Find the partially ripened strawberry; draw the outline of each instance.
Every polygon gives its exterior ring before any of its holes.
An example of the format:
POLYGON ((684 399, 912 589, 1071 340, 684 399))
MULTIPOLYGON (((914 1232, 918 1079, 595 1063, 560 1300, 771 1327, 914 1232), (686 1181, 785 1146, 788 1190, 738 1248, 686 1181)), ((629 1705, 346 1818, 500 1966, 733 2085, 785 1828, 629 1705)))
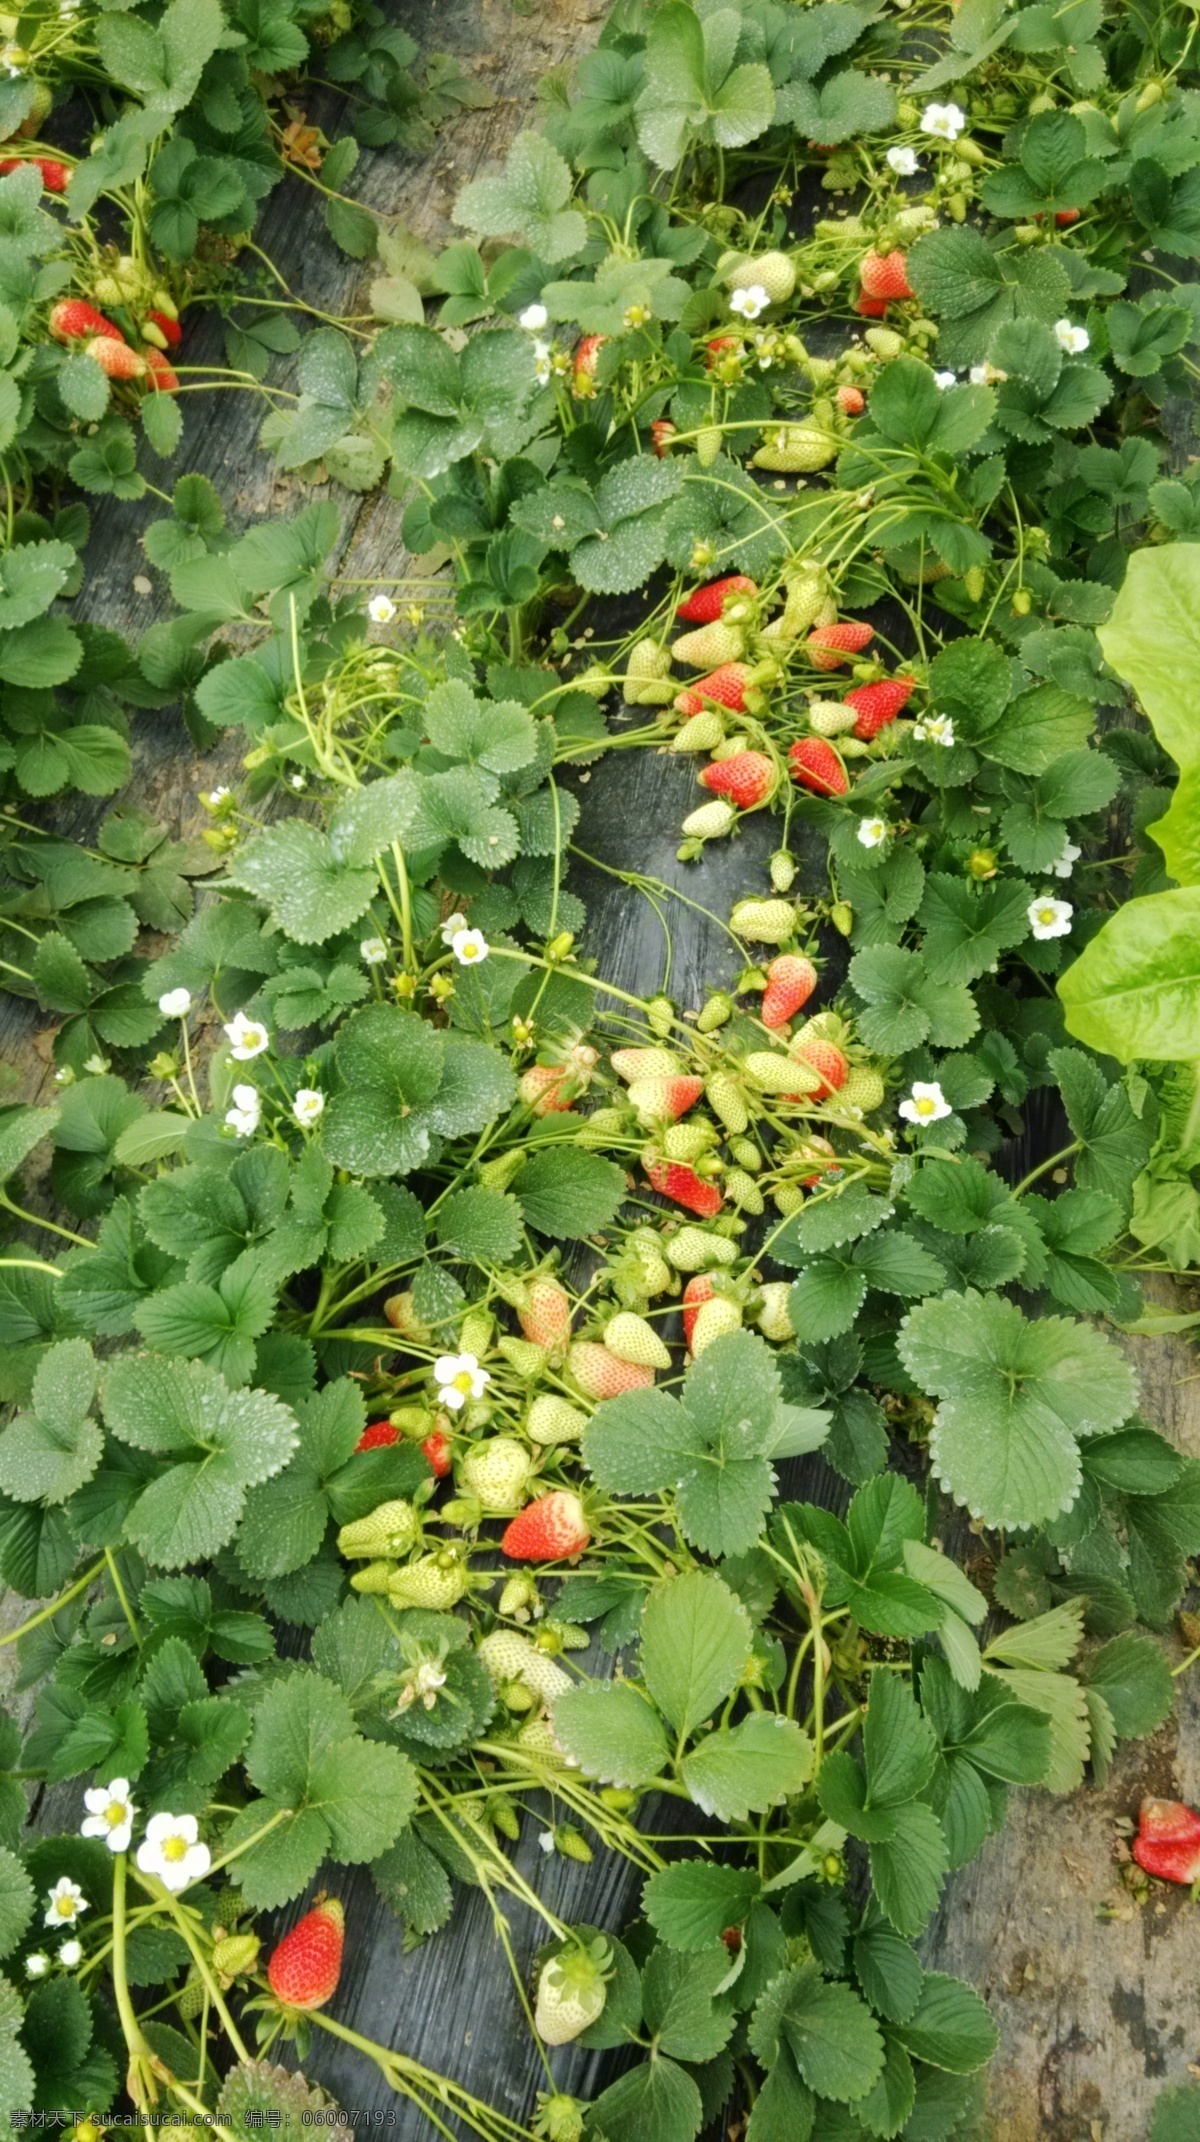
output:
POLYGON ((175 348, 181 344, 183 331, 179 320, 155 308, 146 315, 147 320, 155 326, 163 336, 168 347, 175 348))
POLYGON ((662 459, 667 455, 672 438, 676 435, 678 428, 672 420, 664 418, 653 420, 650 426, 652 449, 656 458, 662 459))
POLYGON ((45 189, 58 195, 66 191, 71 175, 69 168, 57 159, 34 157, 30 158, 6 158, 0 161, 0 177, 6 176, 28 164, 33 164, 40 172, 45 189))
POLYGON ((865 396, 859 388, 850 384, 843 384, 837 388, 836 395, 837 404, 840 411, 847 416, 857 416, 863 413, 866 405, 865 396))
POLYGON ((123 341, 109 334, 95 336, 85 344, 85 353, 94 360, 110 380, 126 381, 142 377, 146 370, 146 360, 123 341))
POLYGON ((93 336, 104 336, 120 342, 124 340, 120 330, 93 306, 81 298, 63 299, 52 307, 49 317, 49 333, 54 340, 64 343, 84 340, 93 336))
POLYGON ((900 249, 895 249, 883 256, 872 250, 865 255, 860 264, 860 279, 862 290, 869 299, 889 301, 908 299, 916 296, 907 280, 905 255, 900 249))
POLYGON ((629 1100, 642 1118, 652 1122, 676 1121, 695 1105, 704 1090, 704 1081, 699 1077, 688 1074, 635 1080, 629 1087, 629 1100))
POLYGON ((176 373, 162 352, 151 345, 147 345, 143 352, 149 387, 156 392, 173 393, 178 391, 180 382, 176 373))
POLYGON ((844 1085, 849 1069, 847 1059, 839 1048, 824 1037, 805 1031, 794 1038, 789 1047, 789 1053, 793 1059, 806 1064, 822 1081, 817 1098, 826 1098, 844 1085))
POLYGON ((575 1494, 565 1490, 556 1490, 526 1506, 507 1526, 500 1543, 502 1553, 510 1558, 544 1562, 575 1558, 587 1547, 591 1535, 581 1502, 575 1494))
POLYGON ((686 1346, 690 1349, 696 1320, 703 1305, 713 1299, 716 1293, 711 1277, 705 1273, 698 1273, 689 1279, 684 1289, 682 1299, 682 1321, 686 1346))
POLYGON ((595 392, 595 380, 599 350, 609 338, 601 334, 590 334, 582 337, 575 347, 572 358, 573 389, 576 396, 586 396, 595 392))
POLYGON ((344 1944, 344 1912, 338 1900, 324 1897, 284 1936, 271 1955, 267 1969, 268 1980, 277 1998, 289 2008, 304 2011, 320 2010, 332 1998, 339 1980, 344 1944))
POLYGON ((452 1468, 451 1440, 443 1428, 435 1428, 421 1443, 420 1448, 436 1477, 440 1479, 448 1476, 452 1468))
POLYGON ((677 1057, 667 1050, 659 1048, 624 1047, 613 1051, 610 1058, 614 1071, 628 1083, 653 1078, 667 1078, 680 1075, 682 1067, 677 1057))
POLYGON ((741 809, 752 809, 767 800, 775 785, 776 777, 773 762, 765 754, 755 751, 745 751, 707 765, 699 775, 700 782, 713 793, 723 797, 741 809))
POLYGON ((533 1280, 529 1283, 517 1312, 522 1332, 527 1340, 550 1351, 564 1347, 569 1343, 571 1331, 571 1306, 569 1297, 560 1283, 547 1275, 533 1280))
POLYGON ((713 1217, 721 1210, 723 1202, 722 1194, 716 1183, 702 1178, 687 1164, 660 1160, 645 1162, 647 1177, 653 1189, 701 1217, 713 1217))
POLYGON ((676 610, 676 620, 698 625, 720 621, 727 603, 739 596, 753 596, 757 594, 756 582, 744 575, 734 574, 724 576, 694 591, 676 610))
POLYGON ((816 735, 798 738, 789 749, 789 763, 793 778, 816 793, 832 797, 847 793, 849 782, 843 762, 827 740, 816 735))
POLYGON ((674 702, 676 711, 689 716, 700 712, 706 702, 714 702, 738 713, 748 711, 749 670, 744 664, 734 661, 718 667, 678 694, 674 702))
POLYGON ((640 1364, 621 1360, 603 1346, 591 1341, 580 1340, 573 1343, 567 1358, 567 1371, 585 1395, 597 1401, 618 1396, 628 1390, 648 1388, 654 1381, 654 1371, 640 1364))
POLYGON ((643 1317, 633 1311, 619 1311, 605 1327, 602 1336, 602 1344, 623 1363, 630 1363, 653 1370, 670 1368, 671 1356, 651 1324, 643 1317))
POLYGON ((400 1440, 400 1431, 391 1421, 386 1419, 371 1424, 366 1428, 355 1447, 355 1453, 368 1451, 376 1448, 392 1446, 400 1440))
POLYGON ((1055 225, 1059 228, 1067 228, 1079 220, 1081 212, 1078 208, 1066 208, 1055 211, 1054 216, 1055 225))
POLYGON ((1200 1817, 1181 1802, 1147 1797, 1140 1804, 1138 1834, 1132 1848, 1134 1858, 1146 1871, 1161 1879, 1189 1885, 1200 1878, 1200 1817))
POLYGON ((722 335, 707 339, 706 369, 711 370, 727 356, 740 348, 739 337, 732 335, 722 335))
POLYGON ((671 654, 677 662, 708 672, 739 659, 744 651, 744 634, 737 624, 718 620, 685 633, 672 643, 671 654))
POLYGON ((870 740, 896 717, 908 702, 917 682, 910 676, 882 680, 857 687, 846 695, 845 704, 853 706, 857 716, 853 734, 859 740, 870 740))
POLYGON ((811 961, 800 955, 784 954, 773 960, 767 970, 767 987, 763 997, 760 1016, 767 1027, 776 1028, 784 1026, 810 998, 817 984, 817 972, 811 961))
POLYGON ((578 1083, 568 1065, 546 1065, 536 1064, 529 1067, 522 1073, 518 1083, 520 1098, 538 1116, 553 1112, 570 1112, 579 1090, 578 1083))
POLYGON ((801 1186, 807 1190, 820 1186, 825 1171, 840 1167, 841 1163, 831 1142, 819 1134, 809 1133, 798 1145, 795 1150, 798 1157, 816 1166, 816 1172, 800 1178, 801 1186))
POLYGON ((833 670, 849 657, 861 653, 869 644, 874 635, 874 628, 862 621, 845 620, 832 624, 818 627, 809 633, 807 641, 809 659, 816 668, 825 671, 833 670))

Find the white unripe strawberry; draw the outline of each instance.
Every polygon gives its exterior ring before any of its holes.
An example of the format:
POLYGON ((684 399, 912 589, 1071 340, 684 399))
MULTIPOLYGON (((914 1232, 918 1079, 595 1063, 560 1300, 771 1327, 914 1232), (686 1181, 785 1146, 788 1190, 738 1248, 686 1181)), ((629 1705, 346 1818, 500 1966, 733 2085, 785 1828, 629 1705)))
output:
POLYGON ((461 1474, 463 1485, 475 1496, 488 1514, 512 1515, 522 1506, 531 1469, 529 1452, 512 1437, 501 1436, 489 1439, 471 1448, 463 1460, 461 1474))
POLYGON ((672 1365, 669 1351, 653 1328, 644 1318, 630 1311, 621 1311, 606 1324, 602 1336, 605 1347, 620 1360, 653 1369, 667 1369, 672 1365))

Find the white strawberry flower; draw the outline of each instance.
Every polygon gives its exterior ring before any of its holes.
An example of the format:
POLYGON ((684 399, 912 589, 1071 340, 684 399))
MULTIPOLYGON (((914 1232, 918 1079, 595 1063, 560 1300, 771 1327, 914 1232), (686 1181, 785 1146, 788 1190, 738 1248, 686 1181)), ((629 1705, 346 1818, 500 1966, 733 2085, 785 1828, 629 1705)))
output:
POLYGON ((919 166, 915 151, 909 146, 895 146, 886 151, 886 161, 891 170, 898 176, 909 177, 916 175, 919 166))
POLYGON ((762 284, 751 284, 748 288, 735 290, 730 297, 728 309, 749 322, 755 321, 771 302, 768 291, 762 284))
POLYGON ((59 1960, 66 1969, 76 1969, 81 1962, 83 1957, 83 1947, 81 1942, 75 1938, 61 1944, 58 1950, 59 1960))
POLYGON ((537 1842, 539 1848, 547 1857, 555 1851, 555 1844, 553 1832, 547 1829, 538 1833, 537 1842))
POLYGON ((307 779, 303 774, 297 773, 290 777, 290 784, 293 790, 300 791, 306 788, 307 784, 307 779))
POLYGON ((869 849, 879 847, 888 836, 890 829, 887 821, 879 817, 861 820, 857 829, 857 838, 860 844, 869 849))
POLYGON ((374 966, 386 963, 388 956, 388 948, 382 937, 374 936, 361 941, 359 948, 360 957, 367 966, 374 966))
POLYGON ((270 1047, 269 1030, 259 1022, 249 1019, 242 1010, 223 1026, 228 1040, 230 1055, 237 1061, 251 1061, 270 1047))
POLYGON ((944 392, 953 388, 957 383, 956 374, 950 370, 939 370, 934 373, 934 383, 939 390, 944 392))
POLYGON ((1055 876, 1061 879, 1070 878, 1074 864, 1080 857, 1082 849, 1068 840, 1064 842, 1062 851, 1051 867, 1055 876))
POLYGON ((130 1797, 130 1782, 122 1777, 115 1777, 106 1785, 88 1789, 83 1796, 87 1813, 79 1831, 82 1836, 103 1838, 112 1852, 127 1851, 131 1839, 132 1827, 137 1810, 130 1797))
POLYGON ((83 1071, 91 1076, 103 1076, 109 1071, 109 1061, 98 1053, 93 1053, 83 1064, 83 1071))
POLYGON ((1006 372, 986 361, 984 363, 971 367, 968 374, 969 382, 975 385, 993 385, 1003 383, 1008 377, 1006 372))
POLYGON ((28 1956, 25 1963, 25 1971, 28 1978, 32 1980, 38 1980, 46 1976, 52 1968, 50 1955, 43 1951, 37 1951, 28 1956))
POLYGON ((311 1128, 319 1121, 325 1106, 325 1095, 317 1089, 300 1088, 296 1093, 292 1111, 294 1119, 301 1128, 311 1128))
POLYGON ((553 370, 551 345, 541 340, 535 340, 533 346, 535 376, 539 384, 544 385, 549 383, 553 370))
POLYGON ((209 1848, 198 1840, 198 1823, 196 1817, 189 1814, 174 1816, 168 1813, 159 1813, 152 1816, 147 1825, 146 1836, 137 1853, 137 1865, 142 1872, 155 1875, 170 1892, 178 1893, 207 1873, 211 1862, 209 1848))
POLYGON ((542 304, 535 302, 525 307, 518 315, 518 325, 527 332, 537 335, 547 327, 549 319, 548 309, 542 304))
POLYGON ((238 1084, 233 1089, 232 1096, 233 1106, 226 1112, 224 1122, 240 1137, 252 1136, 258 1129, 261 1121, 261 1098, 256 1088, 248 1084, 238 1084))
POLYGON ((158 1008, 164 1017, 185 1019, 191 1010, 192 1000, 190 992, 185 988, 179 988, 161 994, 158 1000, 158 1008))
POLYGON ((1047 893, 1032 902, 1027 911, 1033 936, 1036 940, 1045 941, 1070 934, 1073 912, 1072 904, 1047 893))
POLYGON ((926 107, 921 116, 920 127, 923 133, 952 144, 967 126, 966 114, 954 102, 944 105, 932 103, 926 107))
POLYGON ((953 746, 955 740, 952 717, 936 715, 927 715, 922 719, 914 724, 912 734, 915 741, 927 742, 945 748, 953 746))
POLYGON ((451 950, 457 962, 467 966, 479 964, 489 956, 490 948, 482 932, 476 929, 463 929, 455 933, 450 942, 451 950))
POLYGON ((367 604, 367 614, 372 623, 384 626, 392 621, 396 613, 396 606, 390 597, 384 593, 380 592, 370 598, 367 604))
POLYGON ((910 1096, 899 1104, 899 1113, 903 1119, 919 1127, 938 1121, 950 1115, 952 1111, 938 1082, 916 1082, 912 1085, 910 1096))
POLYGON ((1068 355, 1079 355, 1086 351, 1090 344, 1090 337, 1086 329, 1074 326, 1069 319, 1064 317, 1055 323, 1054 331, 1055 337, 1061 349, 1068 355))
POLYGON ((48 1892, 48 1907, 44 1915, 43 1925, 59 1928, 75 1925, 81 1914, 87 1911, 89 1907, 81 1887, 66 1876, 62 1876, 48 1892))
POLYGON ((475 1355, 464 1353, 459 1355, 439 1357, 434 1363, 433 1372, 435 1380, 439 1387, 439 1401, 454 1411, 458 1411, 470 1401, 481 1399, 491 1379, 490 1374, 481 1368, 475 1355))
POLYGON ((452 944, 455 935, 468 928, 467 917, 460 912, 456 912, 445 920, 440 926, 440 933, 444 944, 449 948, 452 944))

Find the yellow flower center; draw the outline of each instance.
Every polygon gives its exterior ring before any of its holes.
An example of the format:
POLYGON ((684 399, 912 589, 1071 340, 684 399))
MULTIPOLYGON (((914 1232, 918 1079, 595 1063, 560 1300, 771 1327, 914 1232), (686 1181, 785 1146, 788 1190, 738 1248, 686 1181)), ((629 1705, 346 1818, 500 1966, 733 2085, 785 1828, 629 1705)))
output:
POLYGON ((452 1380, 452 1387, 467 1397, 471 1396, 473 1388, 473 1378, 471 1373, 467 1371, 460 1371, 452 1380))
POLYGON ((929 1096, 922 1096, 916 1102, 917 1113, 924 1116, 933 1115, 935 1108, 935 1102, 929 1096))
POLYGON ((73 1897, 66 1895, 56 1898, 54 1907, 59 1916, 65 1919, 73 1919, 75 1912, 75 1906, 73 1897))
POLYGON ((105 1819, 110 1827, 115 1829, 123 1825, 127 1816, 127 1811, 125 1805, 117 1800, 112 1800, 105 1809, 105 1819))
POLYGON ((467 942, 462 945, 460 952, 460 958, 468 963, 478 957, 479 949, 475 944, 467 942))
POLYGON ((181 1835, 175 1833, 164 1840, 161 1848, 163 1859, 172 1862, 180 1862, 185 1858, 188 1848, 187 1840, 181 1835))

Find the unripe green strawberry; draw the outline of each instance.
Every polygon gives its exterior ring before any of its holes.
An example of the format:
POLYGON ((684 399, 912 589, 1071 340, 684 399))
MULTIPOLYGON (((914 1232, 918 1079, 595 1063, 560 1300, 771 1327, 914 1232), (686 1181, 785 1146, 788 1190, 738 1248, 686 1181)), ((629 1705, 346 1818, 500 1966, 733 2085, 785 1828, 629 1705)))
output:
POLYGON ((512 1515, 521 1507, 532 1467, 528 1452, 513 1437, 500 1436, 477 1445, 468 1452, 462 1464, 462 1481, 470 1492, 477 1497, 487 1514, 512 1515))
POLYGON ((724 1237, 690 1226, 684 1226, 664 1244, 667 1261, 677 1270, 690 1273, 703 1271, 716 1266, 728 1266, 737 1261, 737 1246, 724 1237))
POLYGON ((783 611, 766 629, 766 637, 789 641, 797 638, 814 624, 826 599, 826 581, 821 571, 807 570, 785 579, 785 599, 783 611))
POLYGON ((640 1047, 623 1047, 612 1052, 610 1060, 613 1068, 621 1079, 630 1084, 640 1080, 654 1078, 670 1078, 682 1075, 683 1067, 678 1057, 670 1051, 662 1048, 640 1047))
POLYGON ((361 1594, 369 1596, 380 1596, 388 1594, 393 1577, 399 1573, 395 1562, 384 1560, 375 1560, 353 1573, 349 1580, 351 1588, 361 1594))
POLYGON ((424 1555, 394 1572, 388 1588, 390 1600, 398 1607, 414 1606, 446 1612, 463 1597, 468 1587, 468 1569, 463 1551, 454 1545, 424 1555))
POLYGON ((790 891, 797 873, 797 865, 795 859, 785 850, 778 850, 770 857, 769 872, 773 889, 781 895, 785 895, 790 891))
POLYGON ((743 1061, 743 1074, 755 1091, 776 1096, 801 1097, 807 1092, 817 1092, 821 1083, 818 1075, 793 1059, 768 1050, 750 1052, 743 1061))
POLYGON ((671 1365, 670 1353, 650 1324, 644 1318, 627 1311, 621 1311, 606 1324, 602 1336, 603 1345, 622 1362, 633 1363, 652 1370, 668 1369, 671 1365))
POLYGON ((622 1361, 602 1345, 587 1341, 575 1341, 568 1355, 567 1372, 581 1391, 589 1398, 598 1401, 617 1396, 630 1389, 648 1388, 653 1382, 653 1369, 640 1364, 622 1361))
POLYGON ((219 1977, 226 1985, 233 1979, 247 1975, 254 1969, 261 1946, 260 1938, 252 1932, 224 1934, 213 1943, 212 1964, 219 1977))
POLYGON ((730 1141, 730 1151, 736 1163, 747 1172, 756 1175, 763 1167, 763 1157, 757 1146, 748 1138, 735 1136, 730 1141))
POLYGON ((969 568, 964 576, 964 589, 969 601, 973 604, 979 604, 983 599, 986 588, 986 577, 983 567, 977 565, 969 568))
POLYGON ((737 822, 738 814, 736 808, 723 799, 715 799, 692 811, 682 822, 681 831, 691 839, 708 840, 725 837, 737 822))
POLYGON ((634 1231, 630 1239, 630 1246, 636 1252, 644 1278, 644 1291, 650 1298, 670 1290, 672 1284, 671 1271, 664 1258, 662 1239, 651 1227, 643 1227, 634 1231))
POLYGON ((787 1281, 768 1281, 760 1289, 761 1305, 754 1320, 759 1331, 774 1343, 783 1343, 795 1336, 788 1307, 791 1283, 787 1281))
POLYGON ((514 1368, 524 1381, 532 1382, 538 1379, 545 1373, 551 1358, 547 1349, 533 1342, 505 1335, 497 1341, 497 1350, 514 1368))
POLYGON ((501 1793, 492 1793, 487 1796, 484 1805, 484 1814, 495 1830, 510 1841, 516 1842, 520 1835, 520 1819, 514 1804, 508 1795, 501 1793))
POLYGON ((518 1146, 480 1165, 479 1176, 481 1183, 486 1187, 502 1191, 507 1189, 527 1159, 527 1155, 523 1147, 518 1146))
POLYGON ((464 1316, 460 1331, 459 1351, 472 1354, 478 1360, 486 1354, 492 1341, 496 1322, 490 1311, 480 1308, 473 1308, 464 1316))
POLYGON ((792 296, 796 285, 796 271, 792 260, 781 251, 774 249, 741 264, 727 280, 730 290, 744 290, 757 286, 765 290, 772 304, 782 303, 792 296))
POLYGON ((838 442, 815 427, 806 425, 788 425, 775 428, 765 435, 764 443, 752 457, 752 465, 779 473, 810 473, 825 467, 836 455, 838 442))
POLYGON ((737 1302, 726 1296, 717 1295, 701 1305, 692 1326, 691 1349, 693 1357, 697 1357, 716 1339, 741 1329, 743 1320, 741 1307, 737 1302))
POLYGON ((671 998, 660 992, 646 1002, 645 1010, 647 1022, 652 1032, 660 1039, 669 1039, 675 1023, 675 1007, 671 998))
POLYGON ((598 2020, 604 2009, 607 1992, 603 1970, 590 1949, 576 1943, 545 1964, 539 1977, 534 2021, 537 2032, 547 2045, 562 2045, 573 2041, 598 2020))
POLYGON ((741 1133, 748 1127, 749 1115, 744 1096, 736 1076, 732 1072, 720 1071, 711 1076, 706 1085, 706 1098, 725 1128, 733 1133, 741 1133))
POLYGON ((818 700, 810 703, 808 710, 809 725, 819 736, 828 737, 843 735, 853 729, 858 719, 857 709, 839 702, 818 700))
POLYGON ((891 329, 881 328, 868 328, 864 336, 865 342, 882 361, 889 362, 900 356, 904 347, 903 338, 891 329))
POLYGON ((629 653, 623 687, 623 699, 627 705, 665 705, 674 695, 674 688, 669 686, 671 659, 669 651, 650 638, 636 643, 629 653))
POLYGON ((527 1620, 540 1606, 540 1602, 536 1582, 528 1572, 523 1571, 514 1574, 505 1580, 500 1596, 498 1610, 501 1616, 527 1620))
POLYGON ((879 1108, 883 1103, 885 1096, 885 1082, 878 1072, 866 1066, 858 1066, 851 1069, 840 1091, 840 1099, 842 1104, 865 1115, 879 1108))
POLYGON ((694 1161, 703 1153, 712 1149, 718 1143, 718 1135, 714 1126, 704 1119, 667 1125, 662 1129, 659 1142, 666 1158, 677 1161, 694 1161))
POLYGON ((554 1850, 563 1856, 583 1864, 591 1864, 594 1858, 593 1851, 582 1832, 572 1825, 563 1823, 555 1825, 553 1833, 554 1850))
POLYGON ((784 1217, 788 1217, 799 1211, 804 1203, 804 1192, 800 1185, 791 1183, 782 1183, 772 1194, 772 1199, 779 1213, 784 1217))
POLYGON ((765 1208, 762 1195, 752 1176, 737 1167, 727 1170, 724 1179, 724 1188, 729 1199, 738 1209, 756 1216, 762 1214, 765 1208))
POLYGON ((706 426, 697 432, 695 440, 696 455, 700 466, 705 469, 710 468, 721 453, 724 441, 723 430, 718 426, 706 426))
POLYGON ((522 1727, 517 1737, 517 1746, 534 1761, 550 1769, 564 1769, 568 1764, 555 1737, 549 1720, 539 1715, 522 1727))
POLYGON ((418 1536, 419 1520, 412 1504, 404 1500, 391 1500, 380 1505, 366 1517, 343 1526, 338 1534, 338 1551, 347 1558, 399 1557, 409 1551, 418 1536))
POLYGON ((573 1143, 588 1150, 606 1150, 613 1140, 621 1135, 626 1126, 626 1119, 623 1111, 617 1106, 606 1106, 595 1110, 586 1118, 574 1135, 573 1143))
POLYGON ((793 905, 784 899, 764 900, 749 898, 736 902, 731 915, 731 926, 737 935, 752 942, 779 943, 794 935, 797 927, 797 914, 793 905))
POLYGON ((587 1425, 587 1417, 565 1399, 553 1394, 543 1394, 534 1400, 524 1424, 526 1433, 534 1444, 543 1447, 578 1441, 587 1425))
POLYGON ((670 742, 669 749, 673 754, 680 754, 714 750, 723 741, 724 727, 722 716, 714 707, 689 717, 670 742))
POLYGON ((549 1707, 564 1690, 572 1685, 569 1676, 543 1651, 538 1649, 528 1638, 513 1631, 498 1628, 478 1644, 478 1655, 492 1680, 498 1684, 514 1681, 520 1682, 549 1707))
POLYGON ((717 1030, 728 1022, 732 1016, 734 1008, 732 998, 724 991, 713 992, 706 1001, 696 1020, 697 1031, 706 1034, 717 1030))
POLYGON ((745 636, 738 626, 719 620, 684 634, 673 643, 671 653, 674 660, 699 669, 712 670, 725 663, 739 660, 744 652, 745 636))

